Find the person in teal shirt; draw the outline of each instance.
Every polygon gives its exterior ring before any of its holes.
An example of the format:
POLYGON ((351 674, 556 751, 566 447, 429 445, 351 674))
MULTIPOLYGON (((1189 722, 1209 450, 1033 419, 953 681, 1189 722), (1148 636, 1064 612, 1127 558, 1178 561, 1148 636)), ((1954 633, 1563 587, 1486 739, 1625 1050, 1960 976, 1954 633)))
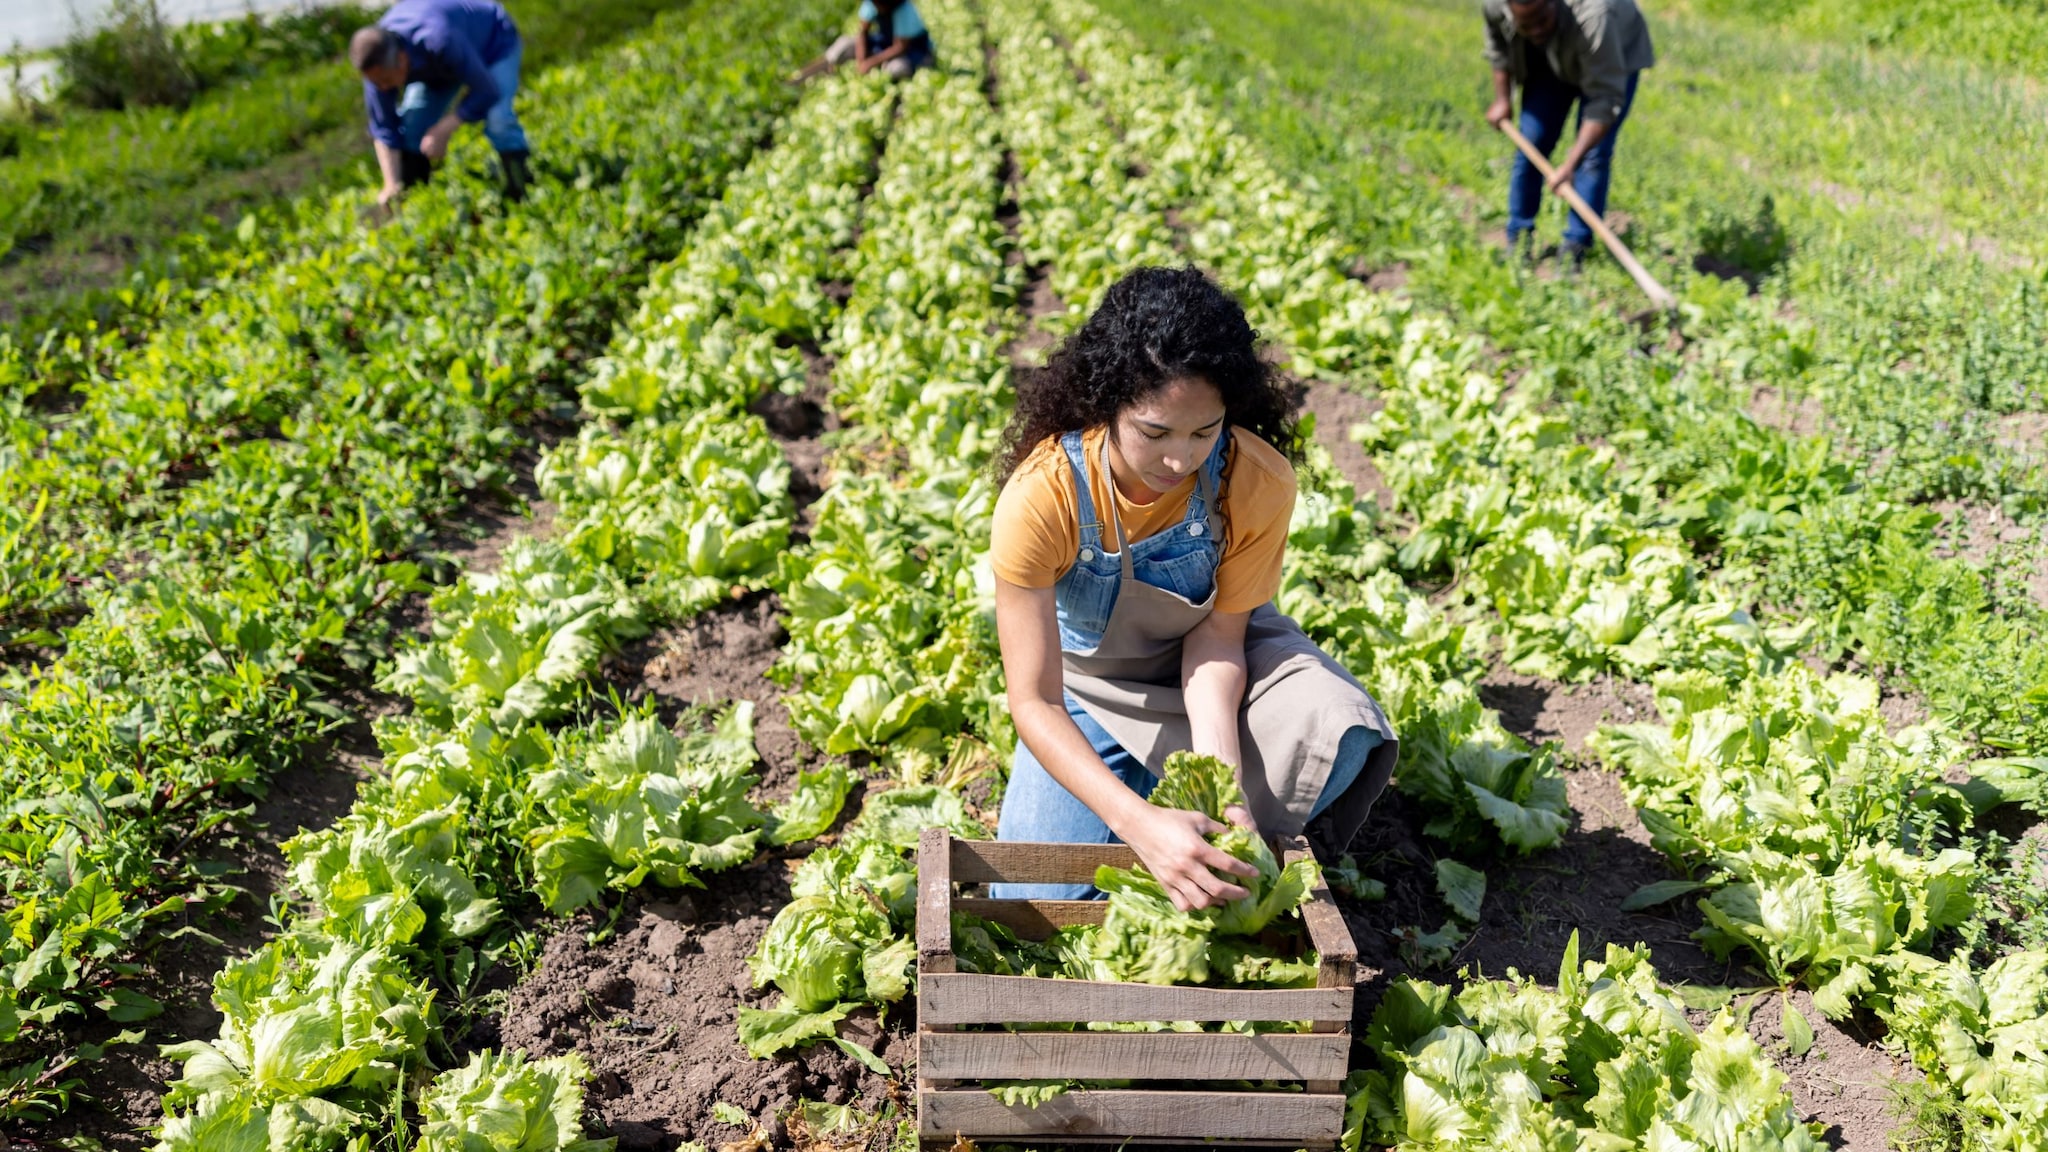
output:
POLYGON ((913 0, 863 0, 859 8, 860 31, 838 38, 821 59, 805 69, 797 78, 807 78, 853 61, 863 74, 878 67, 893 79, 904 79, 932 63, 934 56, 931 36, 913 0))

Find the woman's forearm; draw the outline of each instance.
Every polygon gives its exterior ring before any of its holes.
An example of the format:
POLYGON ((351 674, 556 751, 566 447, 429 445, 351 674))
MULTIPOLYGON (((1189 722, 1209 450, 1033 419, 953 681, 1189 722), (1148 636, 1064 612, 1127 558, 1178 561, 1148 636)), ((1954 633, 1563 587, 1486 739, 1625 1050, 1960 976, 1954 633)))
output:
POLYGON ((1121 835, 1133 803, 1145 803, 1109 769, 1063 705, 1034 695, 1019 698, 1013 693, 1009 704, 1019 738, 1054 780, 1103 819, 1111 830, 1121 835))
POLYGON ((1215 614, 1187 635, 1183 644, 1183 693, 1191 726, 1192 750, 1215 756, 1235 766, 1241 761, 1239 717, 1248 681, 1245 659, 1243 617, 1224 618, 1215 614))

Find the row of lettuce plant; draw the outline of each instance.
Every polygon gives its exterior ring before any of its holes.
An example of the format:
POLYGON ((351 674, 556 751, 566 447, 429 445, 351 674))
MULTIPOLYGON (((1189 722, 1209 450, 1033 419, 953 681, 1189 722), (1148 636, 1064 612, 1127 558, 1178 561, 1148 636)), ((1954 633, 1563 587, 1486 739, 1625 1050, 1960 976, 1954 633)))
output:
MULTIPOLYGON (((263 231, 263 253, 173 292, 177 306, 133 340, 83 325, 58 343, 83 364, 60 413, 45 412, 10 387, 0 427, 0 644, 55 643, 51 626, 80 609, 92 588, 122 577, 151 546, 158 525, 192 504, 194 482, 234 468, 239 457, 366 407, 363 395, 402 380, 457 380, 459 390, 504 391, 503 374, 553 385, 575 370, 576 350, 602 343, 634 268, 673 251, 689 218, 717 188, 718 158, 757 128, 743 116, 699 128, 698 142, 655 156, 632 127, 683 115, 687 102, 664 104, 592 84, 592 72, 578 65, 542 73, 533 84, 534 130, 549 140, 551 181, 524 207, 508 206, 479 173, 488 150, 479 140, 461 140, 444 175, 445 195, 416 199, 392 227, 363 228, 360 194, 310 198, 290 227, 263 231), (598 210, 617 218, 598 228, 598 210), (555 258, 573 244, 575 258, 555 258)), ((52 364, 14 359, 0 374, 37 388, 62 375, 52 364)), ((607 59, 632 63, 639 49, 627 48, 607 59)))
MULTIPOLYGON (((1628 476, 1610 453, 1575 447, 1568 429, 1473 369, 1476 344, 1458 341, 1441 323, 1411 322, 1394 342, 1384 317, 1345 338, 1364 364, 1388 363, 1387 407, 1366 431, 1400 510, 1415 519, 1400 558, 1412 570, 1455 565, 1469 626, 1496 619, 1508 659, 1523 671, 1570 680, 1606 671, 1692 686, 1708 709, 1734 691, 1759 693, 1806 670, 1790 659, 1806 629, 1762 627, 1741 604, 1740 592, 1704 575, 1652 488, 1628 476)), ((1936 731, 1887 736, 1867 683, 1837 682, 1833 688, 1860 703, 1838 746, 1814 748, 1799 730, 1769 787, 1752 783, 1741 796, 1809 849, 1833 840, 1839 851, 1776 861, 1804 873, 1803 920, 1790 934, 1814 936, 1808 961, 1822 955, 1850 974, 1822 1002, 1845 1011, 1874 957, 1908 957, 1967 911, 1972 854, 1933 846, 1927 814, 1965 816, 1964 796, 1940 781, 1950 760, 1927 751, 1936 731), (1844 897, 1838 910, 1824 908, 1829 884, 1844 897)), ((1602 1063, 1611 1035, 1587 1047, 1600 1056, 1577 1068, 1562 1034, 1543 1041, 1542 1058, 1512 1068, 1527 1108, 1496 1107, 1507 1083, 1455 1056, 1459 1045, 1510 1057, 1534 1036, 1518 1025, 1502 1031, 1478 1007, 1504 997, 1512 983, 1476 982, 1447 1014, 1444 989, 1434 990, 1436 1019, 1408 1034, 1375 1040, 1383 1068, 1356 1101, 1354 1136, 1433 1147, 1476 1146, 1565 1117, 1594 1130, 1645 1140, 1664 1105, 1720 1109, 1722 1128, 1684 1134, 1713 1146, 1765 1136, 1773 1146, 1810 1147, 1812 1137, 1775 1110, 1745 1112, 1744 1098, 1665 1076, 1662 1098, 1646 1093, 1635 1117, 1586 1125, 1588 1101, 1627 1082, 1627 1061, 1602 1063)), ((1976 996, 1980 1057, 1965 1064, 1981 1085, 1973 1092, 1922 1044, 1907 1043, 1924 1064, 1937 1065, 1981 1113, 1993 1086, 2017 1086, 2040 1074, 2038 1065, 2011 1057, 2025 1045, 2012 1031, 2013 994, 1994 1011, 1976 996)), ((1734 950, 1784 926, 1781 898, 1730 872, 1718 878, 1729 894, 1709 911, 1708 941, 1734 950)), ((1713 1030, 1728 1062, 1767 1101, 1784 1083, 1749 1040, 1723 1022, 1713 1030)), ((1091 52, 1086 33, 1075 38, 1076 56, 1104 92, 1146 63, 1128 40, 1091 52)), ((1707 809, 1742 824, 1739 798, 1704 806, 1696 788, 1663 817, 1652 807, 1645 818, 1663 830, 1707 809)), ((1714 734, 1757 743, 1756 759, 1796 724, 1746 717, 1714 734)), ((1150 104, 1184 142, 1202 119, 1161 91, 1150 104)), ((1299 243, 1269 250, 1269 260, 1310 249, 1299 243)), ((1630 954, 1605 961, 1647 968, 1646 956, 1630 954)), ((1568 960, 1560 992, 1570 993, 1577 964, 1568 960)), ((1285 315, 1267 312, 1261 320, 1287 331, 1285 315)), ((1229 268, 1228 255, 1211 249, 1203 258, 1229 268)), ((1076 26, 1089 26, 1078 5, 1066 6, 1076 26)), ((1404 746, 1403 782, 1417 769, 1404 746)), ((1144 113, 1119 110, 1120 119, 1142 124, 1144 113)), ((2033 961, 2008 958, 1999 974, 2033 961)), ((1211 238, 1240 239, 1219 226, 1211 238)), ((1681 894, 1669 885, 1649 897, 1681 894)))
MULTIPOLYGON (((1707 877, 1654 885, 1640 897, 1645 904, 1706 887, 1704 942, 1722 953, 1752 952, 1774 983, 1809 985, 1822 1012, 1843 1017, 1860 1004, 1884 1014, 1903 996, 1917 1014, 1892 1029, 1901 1046, 1962 1102, 1973 1147, 2015 1147, 2039 1109, 2004 1101, 2038 1099, 2044 1068, 2014 1026, 2037 1008, 2039 953, 2019 950, 1974 973, 1965 955, 1939 964, 1927 954, 1970 915, 1981 864, 1954 840, 1992 795, 1951 786, 1943 778, 1961 756, 1941 723, 1889 734, 1871 680, 1818 676, 1794 659, 1813 626, 1803 620, 1766 628, 1745 608, 1739 569, 1706 570, 1664 492, 1609 448, 1580 446, 1564 423, 1478 369, 1480 349, 1438 322, 1407 325, 1383 390, 1387 403, 1363 433, 1401 510, 1414 522, 1398 558, 1410 570, 1452 569, 1468 607, 1498 620, 1506 659, 1520 671, 1570 681, 1612 672, 1654 683, 1671 726, 1608 730, 1595 748, 1620 765, 1659 847, 1707 877)), ((1757 518, 1753 510, 1700 500, 1730 526, 1757 518)), ((1812 1037, 1788 1007, 1787 1035, 1812 1037)))
MULTIPOLYGON (((1852 673, 1818 674, 1797 658, 1812 625, 1758 626, 1726 569, 1708 573, 1693 557, 1655 486, 1607 449, 1583 447, 1519 393, 1478 369, 1478 346, 1438 325, 1412 324, 1382 391, 1387 405, 1362 432, 1420 539, 1433 534, 1474 610, 1497 613, 1524 668, 1570 679, 1608 670, 1652 685, 1665 723, 1602 729, 1591 750, 1618 770, 1655 843, 1687 876, 1649 886, 1632 903, 1643 907, 1702 890, 1700 940, 1716 953, 1749 955, 1773 985, 1810 988, 1816 1008, 1837 1019, 1865 1007, 1889 1021, 1902 998, 1916 1007, 1891 1036, 1967 1110, 1970 1147, 2010 1148, 2032 1104, 2013 1108, 2004 1092, 2040 1082, 2045 1067, 2001 1029, 2041 994, 2022 974, 2040 969, 2038 950, 2018 950, 1977 971, 1951 931, 1970 921, 1986 864, 1960 839, 2001 795, 1980 780, 1958 787, 1947 780, 1966 753, 1941 720, 1890 732, 1874 681, 1852 673), (1935 1019, 1976 1021, 1976 1047, 1933 1039, 1935 1019), (1991 1013, 1980 980, 1991 980, 2010 1001, 1991 1013)), ((1802 1050, 1813 1033, 1788 1004, 1786 1032, 1802 1050)))
MULTIPOLYGON (((1000 426, 1008 389, 1004 353, 1015 332, 1019 276, 997 217, 1001 153, 974 20, 956 0, 936 0, 920 7, 948 55, 905 85, 901 110, 865 216, 846 305, 826 345, 836 359, 830 402, 847 426, 836 437, 833 481, 818 504, 809 542, 784 557, 775 578, 790 638, 771 674, 787 685, 792 724, 808 742, 830 754, 863 753, 894 787, 870 792, 862 813, 831 846, 813 853, 792 876, 792 902, 779 911, 748 962, 754 983, 779 991, 773 1005, 739 1010, 738 1040, 757 1059, 817 1041, 847 1045, 836 1033, 840 1020, 861 1004, 885 1010, 911 993, 914 972, 915 868, 911 855, 922 827, 945 826, 966 837, 986 836, 953 787, 991 768, 1010 743, 998 676, 986 657, 993 640, 986 583, 973 566, 986 540, 995 491, 981 469, 1000 426)), ((874 1070, 889 1071, 871 1053, 853 1052, 874 1070)))
MULTIPOLYGON (((568 151, 614 167, 605 181, 542 185, 533 204, 477 235, 474 246, 424 264, 375 258, 409 233, 391 228, 365 246, 351 240, 318 279, 344 281, 350 268, 366 273, 357 289, 396 294, 440 285, 459 324, 418 323, 379 337, 390 355, 350 365, 303 405, 281 416, 277 438, 246 441, 177 493, 179 512, 154 526, 132 557, 132 578, 95 592, 53 663, 9 670, 0 702, 0 772, 8 791, 5 868, 11 930, 4 953, 9 1115, 35 1117, 63 1107, 79 1083, 67 1066, 101 1048, 80 1043, 81 1029, 146 1021, 161 1009, 142 990, 146 954, 236 896, 214 855, 271 773, 308 755, 339 717, 335 688, 351 666, 367 666, 390 606, 423 585, 415 552, 466 492, 500 475, 514 424, 544 402, 563 352, 559 329, 585 330, 625 300, 646 250, 675 247, 685 221, 752 149, 786 94, 773 71, 818 24, 816 7, 786 26, 764 14, 736 18, 727 30, 762 38, 763 50, 730 69, 672 26, 618 50, 611 84, 564 85, 545 119, 568 151)), ((408 207, 423 232, 452 235, 476 202, 475 186, 459 182, 408 207)), ((207 370, 231 378, 235 362, 224 359, 207 370)))
MULTIPOLYGON (((996 214, 996 169, 1004 146, 1015 169, 1016 246, 1026 263, 1046 265, 1047 285, 1073 310, 1042 315, 1047 330, 1067 330, 1118 276, 1136 264, 1171 260, 1171 239, 1154 185, 1134 174, 1113 133, 1065 69, 1042 66, 1058 52, 1046 25, 1023 11, 991 6, 984 12, 997 109, 981 93, 986 76, 961 68, 926 89, 931 111, 912 132, 908 110, 885 169, 849 306, 837 338, 835 403, 852 423, 845 440, 857 449, 828 495, 812 543, 783 566, 792 645, 778 671, 798 686, 790 701, 799 727, 834 751, 869 751, 900 786, 877 794, 838 843, 809 857, 793 879, 794 901, 780 912, 750 961, 755 980, 782 992, 772 1009, 741 1009, 740 1039, 757 1058, 833 1035, 839 1020, 861 1003, 885 1009, 911 988, 915 827, 902 813, 967 836, 986 835, 952 790, 983 773, 1000 777, 1014 740, 1001 699, 986 560, 993 436, 1008 407, 1007 358, 1016 329, 1017 272, 996 214), (957 145, 931 148, 926 131, 957 145), (905 310, 905 294, 927 306, 905 310)), ((1020 942, 978 924, 963 939, 990 971, 1023 971, 1020 942)), ((975 43, 978 21, 960 5, 933 3, 926 15, 952 44, 975 43)))
POLYGON ((39 356, 0 351, 0 427, 0 645, 53 642, 48 625, 79 609, 91 587, 121 578, 161 521, 178 514, 189 488, 261 443, 298 439, 295 431, 363 406, 353 393, 389 376, 436 380, 506 362, 520 376, 552 383, 573 370, 574 351, 605 339, 618 298, 618 270, 674 250, 690 215, 717 191, 718 157, 755 126, 738 116, 673 156, 651 156, 620 121, 647 124, 681 112, 595 96, 582 65, 542 73, 529 88, 537 132, 549 139, 551 173, 530 206, 508 206, 481 174, 488 151, 478 139, 461 140, 442 179, 447 195, 416 200, 391 228, 362 229, 360 194, 304 198, 282 228, 249 228, 206 249, 222 261, 214 276, 163 286, 162 316, 137 331, 101 330, 91 321, 49 335, 39 356), (34 401, 37 388, 65 394, 56 413, 34 401), (584 237, 600 203, 619 219, 584 237), (571 261, 554 258, 571 241, 581 249, 571 261))
MULTIPOLYGON (((728 368, 702 333, 715 329, 741 344, 801 330, 826 319, 831 301, 819 295, 803 317, 767 305, 782 277, 815 284, 850 239, 856 202, 891 109, 877 82, 835 79, 817 84, 699 225, 687 254, 661 271, 585 389, 594 409, 612 406, 625 379, 645 406, 627 425, 594 424, 544 456, 536 480, 558 509, 551 536, 516 538, 493 571, 472 571, 433 598, 433 635, 398 652, 382 683, 412 699, 412 715, 378 725, 385 758, 345 819, 286 844, 296 896, 279 936, 216 979, 220 1037, 176 1047, 186 1072, 169 1094, 161 1148, 331 1148, 345 1138, 365 1148, 437 1058, 461 1053, 431 1038, 459 1018, 480 977, 517 948, 513 916, 540 910, 565 914, 647 881, 684 886, 752 859, 761 846, 815 837, 834 822, 852 781, 842 765, 803 775, 793 795, 766 812, 750 798, 758 783, 749 705, 686 713, 678 734, 646 708, 603 708, 590 684, 600 658, 624 640, 760 584, 790 531, 789 468, 760 418, 744 411, 770 381, 728 368)), ((420 1148, 438 1147, 436 1131, 506 1149, 579 1149, 584 1067, 574 1055, 538 1061, 482 1052, 419 1089, 420 1148)), ((777 38, 755 50, 770 61, 795 44, 777 38)))

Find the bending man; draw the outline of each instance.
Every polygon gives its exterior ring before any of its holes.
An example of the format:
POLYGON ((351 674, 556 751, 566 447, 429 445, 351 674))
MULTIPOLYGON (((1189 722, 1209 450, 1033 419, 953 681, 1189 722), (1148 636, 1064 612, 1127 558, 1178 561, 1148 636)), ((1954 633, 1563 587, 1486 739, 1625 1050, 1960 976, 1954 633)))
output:
POLYGON ((932 39, 913 0, 863 0, 858 11, 859 31, 838 38, 820 59, 804 69, 798 80, 854 62, 862 75, 878 67, 893 79, 907 79, 918 70, 934 63, 932 39))
MULTIPOLYGON (((1647 26, 1634 0, 1485 0, 1486 54, 1493 71, 1495 97, 1485 116, 1496 127, 1513 115, 1512 86, 1521 86, 1520 131, 1547 157, 1556 149, 1574 103, 1579 107, 1578 133, 1549 186, 1553 191, 1568 181, 1595 212, 1605 216, 1616 137, 1631 108, 1641 71, 1656 62, 1647 26)), ((1544 186, 1543 177, 1527 157, 1517 154, 1510 178, 1507 233, 1509 254, 1519 251, 1534 228, 1544 186)), ((1593 239, 1590 227, 1573 212, 1564 231, 1564 254, 1575 262, 1582 260, 1593 239)))
POLYGON ((426 182, 445 155, 453 134, 462 124, 479 122, 499 155, 508 198, 522 200, 529 180, 527 137, 514 112, 513 99, 519 84, 522 44, 517 28, 504 8, 493 0, 397 0, 376 25, 359 30, 350 42, 350 60, 363 76, 370 129, 384 181, 379 202, 389 206, 407 187, 426 182))

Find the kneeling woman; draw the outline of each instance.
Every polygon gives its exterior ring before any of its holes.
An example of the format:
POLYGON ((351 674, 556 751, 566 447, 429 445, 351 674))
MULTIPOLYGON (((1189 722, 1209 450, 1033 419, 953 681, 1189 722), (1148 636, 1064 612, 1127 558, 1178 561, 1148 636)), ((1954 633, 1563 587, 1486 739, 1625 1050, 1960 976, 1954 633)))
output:
MULTIPOLYGON (((1155 807, 1146 801, 1168 754, 1187 748, 1235 764, 1250 808, 1226 815, 1267 835, 1307 834, 1321 854, 1343 852, 1391 775, 1398 745, 1385 717, 1358 682, 1274 608, 1296 490, 1297 430, 1290 403, 1257 354, 1255 334, 1235 299, 1195 269, 1147 268, 1113 285, 1097 312, 1054 353, 1046 369, 1019 384, 1018 405, 1007 430, 992 545, 998 626, 1009 702, 1021 740, 1000 816, 1000 839, 1129 844, 1183 910, 1244 896, 1229 877, 1252 875, 1251 867, 1211 847, 1203 837, 1222 828, 1201 813, 1155 807)), ((1006 885, 999 898, 1085 898, 1088 886, 1006 885)))

